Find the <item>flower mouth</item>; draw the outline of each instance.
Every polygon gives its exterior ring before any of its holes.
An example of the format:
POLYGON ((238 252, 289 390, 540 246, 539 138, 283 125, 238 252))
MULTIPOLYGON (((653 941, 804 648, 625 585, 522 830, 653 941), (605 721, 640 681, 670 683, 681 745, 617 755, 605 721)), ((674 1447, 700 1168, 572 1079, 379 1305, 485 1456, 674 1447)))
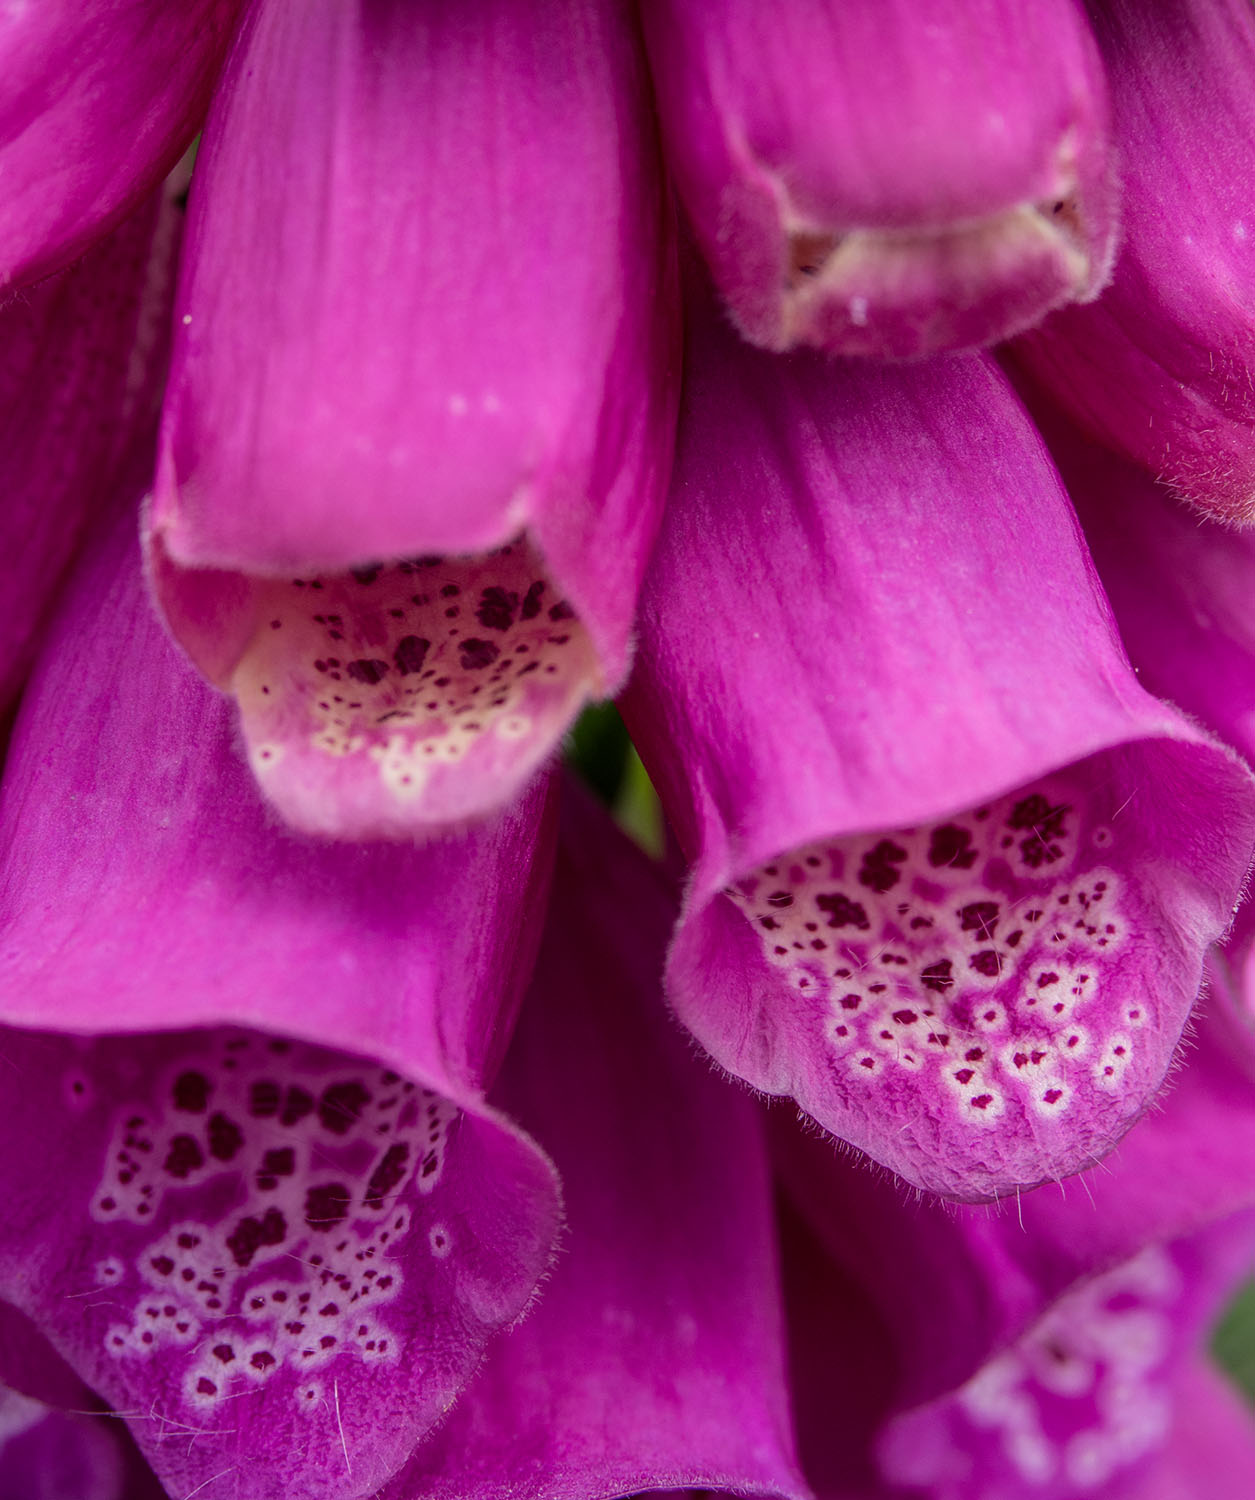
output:
POLYGON ((798 1098, 829 1127, 883 1158, 877 1135, 900 1136, 894 1169, 935 1190, 954 1192, 938 1152, 971 1164, 977 1193, 997 1193, 1081 1167, 1133 1119, 1162 1075, 1177 1034, 1176 947, 1149 939, 1165 929, 1137 821, 1111 805, 1100 757, 961 815, 924 827, 812 843, 765 864, 723 892, 758 936, 758 983, 787 1002, 813 1037, 815 1059, 798 1098))
POLYGON ((487 555, 464 559, 426 557, 254 584, 253 634, 225 684, 238 700, 249 760, 263 790, 290 823, 312 833, 342 837, 412 837, 426 825, 458 822, 490 810, 512 797, 553 748, 582 703, 597 691, 601 674, 592 640, 571 606, 558 594, 531 544, 522 538, 487 555))
POLYGON ((1032 325, 1052 306, 1086 295, 1095 276, 1092 250, 1078 194, 1065 191, 1040 202, 1020 204, 973 221, 930 229, 857 228, 836 234, 798 227, 788 236, 783 289, 783 347, 812 343, 839 353, 891 359, 916 357, 949 349, 978 347, 1032 325))

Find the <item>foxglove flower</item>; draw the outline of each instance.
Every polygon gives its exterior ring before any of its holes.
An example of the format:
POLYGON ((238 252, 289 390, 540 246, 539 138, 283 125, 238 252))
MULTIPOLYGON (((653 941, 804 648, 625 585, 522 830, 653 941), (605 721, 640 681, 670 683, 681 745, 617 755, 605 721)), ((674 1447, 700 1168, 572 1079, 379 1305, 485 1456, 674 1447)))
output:
MULTIPOLYGON (((1058 1186, 1046 1186, 991 1208, 955 1208, 907 1194, 891 1179, 833 1151, 773 1110, 772 1151, 781 1181, 836 1265, 858 1284, 860 1298, 880 1321, 887 1344, 898 1351, 886 1404, 900 1410, 935 1401, 966 1383, 979 1369, 1020 1340, 1058 1299, 1156 1245, 1209 1233, 1218 1225, 1255 1210, 1255 1044, 1228 1025, 1223 972, 1213 964, 1207 1007, 1193 1047, 1158 1109, 1147 1112, 1098 1171, 1058 1186)), ((816 1380, 827 1380, 828 1352, 816 1380)))
POLYGON ((273 826, 232 746, 227 704, 197 680, 162 635, 144 596, 131 517, 124 512, 84 562, 28 692, 4 783, 0 1008, 11 1101, 0 1128, 6 1210, 0 1230, 0 1294, 33 1320, 80 1376, 132 1422, 142 1449, 173 1494, 219 1479, 253 1500, 370 1496, 396 1470, 474 1370, 487 1339, 523 1311, 550 1256, 558 1219, 557 1188, 548 1158, 484 1102, 535 952, 547 866, 545 787, 476 832, 426 848, 316 846, 273 826))
POLYGON ((972 358, 909 371, 829 365, 809 355, 775 363, 696 314, 672 501, 644 596, 637 670, 624 706, 629 725, 695 871, 668 965, 670 995, 680 1017, 721 1064, 770 1094, 789 1094, 822 1125, 920 1186, 959 1198, 986 1197, 1077 1170, 1109 1150, 1158 1089, 1199 986, 1203 948, 1223 931, 1247 867, 1255 828, 1251 780, 1233 755, 1138 687, 1117 642, 1069 505, 1024 414, 994 367, 972 358))
POLYGON ((924 1487, 932 1500, 1021 1500, 1034 1496, 1079 1500, 1097 1493, 1114 1500, 1145 1500, 1174 1494, 1171 1476, 1178 1441, 1190 1451, 1198 1442, 1191 1429, 1199 1418, 1220 1441, 1220 1453, 1206 1462, 1206 1494, 1237 1498, 1248 1494, 1255 1463, 1255 1424, 1234 1393, 1225 1393, 1199 1348, 1224 1300, 1255 1265, 1255 1222, 1248 1214, 1195 1239, 1151 1247, 1064 1296, 1015 1346, 993 1359, 955 1394, 903 1416, 888 1426, 880 1444, 883 1470, 895 1484, 924 1487))
POLYGON ((1093 40, 1073 0, 884 4, 871 0, 795 0, 765 9, 749 0, 648 0, 643 8, 669 158, 701 245, 739 330, 771 350, 811 344, 837 353, 899 358, 985 345, 1032 325, 1051 307, 1096 296, 1107 278, 1115 244, 1117 188, 1109 145, 1105 82, 1093 40))
POLYGON ((12 701, 29 664, 46 613, 78 545, 93 507, 107 499, 140 442, 151 443, 165 367, 166 338, 182 215, 172 198, 179 185, 170 181, 72 269, 4 302, 0 309, 0 592, 0 712, 12 701))
POLYGON ((503 1075, 498 1101, 551 1151, 562 1175, 568 1234, 539 1303, 523 1323, 493 1345, 484 1366, 445 1422, 380 1500, 585 1500, 660 1488, 803 1496, 790 1430, 769 1177, 760 1122, 748 1097, 717 1080, 670 1023, 659 1000, 660 971, 675 904, 655 869, 582 798, 569 799, 551 909, 537 971, 503 1075))
POLYGON ((1124 243, 1112 285, 1099 303, 1058 313, 1020 343, 1016 352, 1084 427, 1142 465, 1194 506, 1234 522, 1255 519, 1255 287, 1248 238, 1254 237, 1249 188, 1255 121, 1250 82, 1255 66, 1255 17, 1245 0, 1093 0, 1092 11, 1112 85, 1116 135, 1125 176, 1124 243))
POLYGON ((0 208, 0 290, 12 283, 30 283, 66 266, 137 206, 171 169, 200 126, 241 0, 89 0, 39 0, 38 4, 10 3, 0 13, 0 73, 6 82, 0 112, 0 178, 5 186, 0 208))
POLYGON ((402 837, 481 815, 518 794, 588 697, 615 690, 625 674, 631 618, 669 467, 676 381, 673 253, 639 50, 630 21, 611 0, 560 0, 542 11, 510 0, 460 7, 263 0, 251 11, 217 97, 198 162, 149 542, 155 592, 172 630, 207 677, 237 698, 249 760, 267 797, 295 827, 341 837, 402 837))

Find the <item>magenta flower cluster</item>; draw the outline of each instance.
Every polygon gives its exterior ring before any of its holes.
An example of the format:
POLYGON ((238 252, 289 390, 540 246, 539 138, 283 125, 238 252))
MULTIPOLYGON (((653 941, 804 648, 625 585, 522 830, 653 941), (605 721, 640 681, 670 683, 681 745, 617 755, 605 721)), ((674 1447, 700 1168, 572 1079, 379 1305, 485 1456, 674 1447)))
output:
POLYGON ((1208 1330, 1255 1264, 1255 919, 1242 900, 1255 842, 1255 488, 1255 11, 1242 0, 0 0, 0 968, 0 1500, 583 1500, 711 1492, 785 1500, 1246 1500, 1255 1490, 1255 1418, 1206 1356, 1208 1330), (662 852, 641 849, 556 759, 584 706, 614 696, 666 821, 662 852))

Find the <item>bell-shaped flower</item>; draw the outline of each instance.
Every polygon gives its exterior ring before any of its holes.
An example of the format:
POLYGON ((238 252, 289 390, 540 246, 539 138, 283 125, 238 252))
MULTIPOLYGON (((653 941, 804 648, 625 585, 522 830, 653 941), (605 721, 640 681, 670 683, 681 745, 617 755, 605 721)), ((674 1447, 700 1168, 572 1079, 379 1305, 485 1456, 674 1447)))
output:
POLYGON ((918 0, 886 6, 878 0, 785 0, 766 8, 752 0, 647 0, 643 8, 668 156, 693 225, 734 321, 746 338, 776 351, 809 344, 837 353, 899 358, 985 345, 1032 325, 1051 307, 1096 296, 1107 279, 1115 243, 1118 193, 1108 134, 1106 89, 1096 48, 1079 7, 1067 0, 918 0))
POLYGON ((933 1500, 1086 1500, 1098 1493, 1108 1500, 1169 1500, 1187 1493, 1236 1500, 1249 1494, 1255 1467, 1255 1417, 1207 1364, 1202 1345, 1224 1302, 1255 1267, 1255 1219, 1249 1213, 1194 1238, 1148 1248, 1062 1297, 1014 1346, 994 1357, 955 1393, 895 1419, 884 1430, 879 1445, 881 1467, 889 1482, 921 1489, 933 1500), (1202 1475, 1206 1488, 1177 1489, 1177 1473, 1201 1446, 1195 1424, 1212 1437, 1202 1475))
POLYGON ((1140 688, 1121 650, 1070 507, 1037 436, 998 370, 977 356, 898 370, 827 362, 806 354, 781 363, 741 345, 716 317, 695 315, 672 500, 643 598, 639 652, 624 716, 695 870, 667 969, 676 1013, 722 1065, 768 1093, 791 1096, 822 1125, 918 1185, 961 1199, 994 1195, 1075 1171, 1107 1152, 1159 1089, 1200 984, 1203 951, 1227 925, 1255 838, 1252 779, 1233 754, 1140 688))
POLYGON ((1150 470, 1177 496, 1228 521, 1255 520, 1255 230, 1249 185, 1255 138, 1255 106, 1249 82, 1255 67, 1255 15, 1246 0, 1094 0, 1091 9, 1111 82, 1116 136, 1124 178, 1124 242, 1111 287, 1092 307, 1065 309, 1019 343, 1015 353, 1089 431, 1150 470))
POLYGON ((150 448, 165 370, 168 323, 182 215, 173 198, 178 185, 169 181, 77 265, 0 304, 0 598, 0 713, 12 700, 28 668, 50 604, 62 582, 94 506, 105 503, 142 441, 150 448))
POLYGON ((0 14, 0 75, 4 80, 0 117, 0 291, 11 283, 30 283, 68 265, 140 203, 174 165, 199 128, 234 27, 241 0, 42 0, 5 5, 0 14))
POLYGON ((0 999, 7 1106, 0 1121, 0 1295, 23 1311, 79 1376, 130 1422, 143 1452, 173 1495, 217 1481, 252 1500, 348 1500, 376 1493, 450 1404, 493 1334, 522 1313, 549 1261, 559 1218, 556 1176, 543 1153, 484 1101, 535 953, 548 866, 546 786, 473 833, 413 848, 314 844, 275 825, 235 751, 228 704, 202 683, 168 641, 147 604, 131 517, 125 512, 86 554, 24 698, 0 805, 0 999))
MULTIPOLYGON (((1255 1041, 1231 1025, 1220 966, 1211 964, 1211 986, 1196 1037, 1160 1108, 1147 1112, 1097 1171, 987 1206, 958 1208, 908 1192, 886 1174, 868 1170, 866 1162, 841 1155, 776 1109, 771 1113, 773 1158, 782 1184, 836 1266, 858 1284, 860 1299, 879 1320, 895 1356, 886 1408, 908 1409, 951 1393, 1026 1333, 1060 1297, 1154 1246, 1197 1236, 1255 1207, 1255 1041)), ((835 1356, 826 1353, 817 1380, 841 1377, 827 1371, 835 1356)))
POLYGON ((379 1500, 589 1500, 658 1489, 782 1496, 806 1495, 793 1454, 771 1189, 760 1119, 749 1098, 712 1073, 667 1016, 660 992, 662 959, 676 904, 656 869, 611 826, 605 814, 579 796, 566 806, 553 898, 536 974, 495 1099, 550 1151, 562 1175, 568 1234, 541 1298, 523 1323, 493 1345, 482 1369, 453 1411, 379 1500))
POLYGON ((175 635, 207 677, 237 698, 248 757, 268 800, 297 828, 340 837, 402 837, 481 815, 511 799, 548 757, 584 700, 616 690, 626 671, 631 620, 669 469, 677 378, 674 249, 633 22, 613 0, 562 0, 542 10, 513 0, 464 7, 260 0, 228 65, 198 157, 149 543, 155 593, 175 635))

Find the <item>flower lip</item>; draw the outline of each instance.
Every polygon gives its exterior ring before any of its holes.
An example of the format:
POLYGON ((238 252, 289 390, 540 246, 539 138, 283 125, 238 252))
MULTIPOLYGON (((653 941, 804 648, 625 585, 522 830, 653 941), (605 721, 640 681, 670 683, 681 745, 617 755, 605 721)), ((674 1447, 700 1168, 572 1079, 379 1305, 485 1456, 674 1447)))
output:
POLYGON ((878 359, 911 359, 951 350, 978 348, 1032 326, 1051 306, 1096 295, 1105 277, 1106 260, 1095 264, 1094 252, 1082 235, 1076 197, 1065 196, 996 212, 981 220, 932 230, 856 229, 837 234, 794 229, 787 240, 788 267, 775 346, 783 350, 805 344, 878 359))
MULTIPOLYGON (((211 614, 187 613, 179 634, 199 665, 237 700, 249 762, 263 792, 292 826, 327 837, 412 838, 434 827, 456 824, 507 802, 528 782, 585 701, 605 690, 600 661, 584 623, 557 590, 531 544, 522 537, 493 552, 467 559, 426 557, 277 580, 252 579, 234 617, 238 644, 232 650, 211 614)), ((194 599, 196 576, 169 572, 159 552, 153 562, 166 601, 194 599)), ((230 601, 233 580, 227 577, 218 596, 230 601)), ((221 575, 199 575, 209 589, 221 575)))

